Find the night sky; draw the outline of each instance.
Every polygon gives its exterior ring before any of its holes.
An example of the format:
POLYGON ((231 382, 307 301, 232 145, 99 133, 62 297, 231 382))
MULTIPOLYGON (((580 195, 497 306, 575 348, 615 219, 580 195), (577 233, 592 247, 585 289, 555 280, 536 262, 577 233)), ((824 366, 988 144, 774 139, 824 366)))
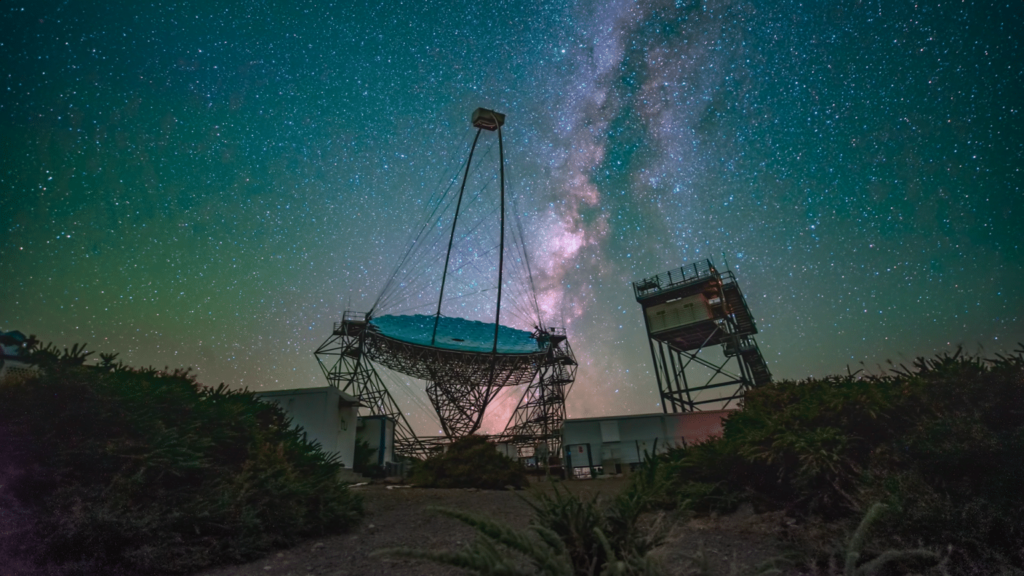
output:
MULTIPOLYGON (((885 367, 962 345, 971 352, 1008 352, 1024 339, 1024 50, 1024 7, 1017 1, 728 2, 386 2, 377 6, 295 0, 107 3, 4 0, 0 5, 0 324, 63 346, 81 341, 134 365, 193 366, 202 382, 267 389, 325 385, 313 353, 346 307, 368 310, 399 261, 428 196, 464 160, 471 111, 480 105, 507 113, 504 152, 546 322, 565 325, 581 366, 568 407, 570 417, 660 411, 640 310, 629 282, 707 257, 734 269, 761 330, 757 338, 776 379, 885 367)), ((395 393, 420 431, 434 434, 429 417, 409 395, 414 383, 395 393)), ((474 283, 487 288, 489 267, 481 265, 474 283)))

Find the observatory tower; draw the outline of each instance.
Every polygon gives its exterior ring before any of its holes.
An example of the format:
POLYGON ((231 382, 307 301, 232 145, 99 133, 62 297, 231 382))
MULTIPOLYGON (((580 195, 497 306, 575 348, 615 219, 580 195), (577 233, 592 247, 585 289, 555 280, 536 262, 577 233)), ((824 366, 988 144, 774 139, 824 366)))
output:
POLYGON ((645 324, 664 412, 687 412, 728 407, 742 396, 745 390, 771 382, 771 375, 754 338, 757 329, 749 308, 732 271, 720 272, 709 259, 665 272, 633 283, 634 296, 643 309, 645 324))

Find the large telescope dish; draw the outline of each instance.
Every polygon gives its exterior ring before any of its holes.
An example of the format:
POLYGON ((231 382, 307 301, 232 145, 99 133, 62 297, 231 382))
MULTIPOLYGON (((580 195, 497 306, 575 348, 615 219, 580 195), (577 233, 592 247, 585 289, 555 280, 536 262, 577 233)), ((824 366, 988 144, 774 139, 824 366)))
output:
POLYGON ((495 325, 466 319, 420 315, 404 316, 383 316, 369 320, 364 335, 363 352, 368 359, 396 372, 427 381, 427 396, 438 412, 444 433, 450 437, 462 437, 478 429, 486 407, 502 387, 528 384, 534 379, 550 348, 549 338, 535 339, 534 334, 505 326, 498 326, 497 353, 494 344, 495 325), (435 321, 438 329, 434 335, 435 321))
MULTIPOLYGON (((494 352, 494 342, 495 324, 443 316, 437 320, 436 336, 434 333, 435 315, 387 315, 370 319, 370 330, 376 330, 380 336, 410 344, 460 352, 477 352, 489 355, 494 352)), ((497 354, 501 355, 510 354, 535 354, 543 351, 532 333, 501 325, 498 329, 497 354)))
POLYGON ((539 341, 531 333, 505 326, 499 326, 498 353, 493 352, 494 324, 455 318, 441 317, 436 337, 432 336, 435 317, 424 315, 405 316, 384 316, 372 319, 367 327, 365 352, 368 358, 394 371, 435 384, 485 388, 495 391, 504 386, 515 386, 532 380, 542 359, 548 351, 549 343, 546 339, 539 341))
POLYGON ((376 373, 373 364, 426 382, 426 392, 438 415, 444 434, 453 439, 478 431, 486 408, 503 387, 531 384, 539 376, 546 387, 543 402, 564 404, 564 400, 554 400, 547 389, 571 378, 553 375, 553 366, 572 356, 559 338, 542 321, 521 227, 507 232, 505 158, 502 132, 506 116, 491 109, 477 108, 470 121, 475 130, 464 165, 454 173, 446 188, 426 202, 426 218, 410 241, 409 246, 368 313, 349 316, 349 311, 334 331, 338 345, 325 343, 317 353, 339 357, 334 367, 323 366, 328 379, 346 387, 357 385, 367 407, 400 420, 403 432, 414 442, 411 429, 376 373), (491 291, 488 267, 482 269, 474 262, 497 250, 494 321, 489 323, 442 315, 447 284, 463 276, 475 289, 468 296, 491 291), (497 148, 497 173, 490 178, 477 176, 490 156, 488 146, 474 164, 474 154, 484 132, 495 132, 497 148), (417 302, 441 258, 430 251, 446 246, 435 304, 417 302), (503 325, 502 311, 534 327, 532 332, 503 325), (401 303, 404 312, 431 306, 433 315, 388 313, 401 303), (506 239, 512 245, 511 277, 506 276, 506 239), (498 183, 498 198, 483 195, 492 181, 498 183), (459 271, 471 264, 481 276, 459 271), (466 252, 460 256, 456 239, 466 252), (488 199, 498 201, 493 210, 488 199), (497 211, 498 221, 490 224, 497 211))

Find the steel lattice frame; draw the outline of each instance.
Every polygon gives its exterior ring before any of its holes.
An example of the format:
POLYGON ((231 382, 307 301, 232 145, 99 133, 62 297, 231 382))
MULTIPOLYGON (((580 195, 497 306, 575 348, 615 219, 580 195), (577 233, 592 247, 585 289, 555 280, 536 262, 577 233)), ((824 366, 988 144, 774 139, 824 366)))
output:
MULTIPOLYGON (((552 329, 549 334, 551 344, 549 350, 540 363, 537 378, 530 383, 499 439, 512 443, 520 449, 532 447, 540 451, 546 448, 547 456, 561 454, 561 439, 562 425, 566 417, 565 400, 574 382, 578 365, 574 355, 563 330, 552 329)), ((536 453, 539 463, 544 454, 536 453)))
POLYGON ((533 354, 497 354, 464 352, 414 345, 383 336, 366 319, 366 314, 346 312, 342 322, 336 323, 332 335, 317 350, 315 355, 329 384, 358 397, 371 414, 389 417, 395 422, 395 445, 400 454, 423 455, 429 450, 420 441, 376 371, 374 363, 407 375, 427 381, 427 394, 437 413, 446 437, 458 438, 478 431, 487 407, 502 387, 530 383, 502 438, 513 439, 517 445, 547 443, 553 447, 551 453, 558 454, 561 423, 565 417, 564 399, 575 378, 576 362, 564 334, 552 336, 546 349, 533 354))
POLYGON ((651 338, 652 351, 664 412, 689 412, 701 410, 704 405, 712 404, 714 409, 723 409, 742 398, 746 390, 770 381, 770 376, 764 367, 765 380, 755 374, 755 365, 765 366, 754 339, 731 332, 733 327, 729 321, 722 321, 720 328, 730 340, 729 344, 723 345, 724 356, 717 360, 711 360, 700 355, 710 347, 693 350, 683 350, 663 341, 651 338), (688 374, 692 365, 699 365, 709 370, 711 374, 698 381, 688 374), (734 352, 738 347, 740 354, 734 352))
POLYGON ((650 348, 663 408, 666 413, 700 411, 704 405, 712 405, 716 409, 726 407, 741 398, 746 390, 771 382, 771 374, 754 338, 757 330, 753 317, 732 271, 718 272, 711 260, 689 265, 633 283, 636 301, 643 307, 650 348), (646 310, 652 306, 697 294, 705 295, 712 315, 708 320, 680 326, 653 335, 646 310), (695 364, 712 371, 706 379, 694 381, 691 367, 695 364), (704 351, 720 346, 723 360, 712 360, 701 355, 704 351))
POLYGON ((395 422, 395 448, 398 453, 410 455, 425 455, 426 449, 418 440, 412 428, 363 351, 366 343, 366 321, 365 314, 346 312, 341 323, 335 323, 332 335, 314 352, 319 364, 330 385, 359 398, 360 402, 373 415, 386 416, 395 422))
POLYGON ((480 428, 485 410, 503 386, 518 386, 533 380, 547 351, 539 349, 537 353, 505 354, 460 351, 412 344, 384 336, 371 323, 367 330, 363 353, 374 362, 403 374, 427 381, 427 394, 439 417, 445 436, 456 438, 471 434, 480 428))
POLYGON ((430 346, 418 345, 389 337, 369 321, 374 310, 392 285, 393 275, 369 314, 346 313, 330 337, 315 353, 329 383, 346 391, 354 392, 372 413, 391 417, 395 422, 396 448, 406 452, 425 453, 425 444, 419 441, 373 367, 374 362, 400 373, 427 381, 427 394, 437 413, 445 435, 450 439, 466 436, 478 430, 487 407, 502 387, 531 383, 509 425, 521 436, 539 437, 549 445, 565 417, 564 398, 575 377, 576 363, 564 335, 554 335, 546 331, 535 332, 539 345, 535 353, 499 353, 499 333, 501 320, 506 229, 504 152, 502 131, 506 115, 478 107, 470 120, 477 130, 467 159, 450 232, 430 346), (475 149, 483 130, 497 132, 500 184, 500 233, 493 347, 490 352, 451 350, 434 344, 444 300, 444 292, 459 215, 475 149))

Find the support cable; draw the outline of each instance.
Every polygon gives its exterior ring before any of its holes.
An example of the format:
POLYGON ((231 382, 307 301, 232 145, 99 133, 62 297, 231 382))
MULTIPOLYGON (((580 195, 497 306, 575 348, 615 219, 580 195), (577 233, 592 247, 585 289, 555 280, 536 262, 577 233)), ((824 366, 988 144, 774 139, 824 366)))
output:
MULTIPOLYGON (((430 212, 424 220, 423 225, 415 236, 411 236, 406 252, 400 260, 392 275, 386 283, 380 295, 375 303, 371 308, 371 314, 381 299, 388 290, 394 278, 402 268, 410 255, 417 247, 421 238, 430 225, 430 222, 440 206, 443 205, 444 200, 451 188, 457 180, 457 176, 458 170, 450 180, 448 186, 438 199, 436 204, 431 211, 430 206, 436 193, 436 189, 431 195, 427 202, 426 207, 430 212)), ((441 187, 437 185, 437 190, 441 187)))
MULTIPOLYGON (((409 277, 418 278, 428 277, 427 272, 434 261, 440 260, 440 254, 436 258, 414 259, 411 267, 407 269, 399 282, 392 284, 390 291, 386 294, 381 295, 379 308, 387 308, 390 304, 390 297, 398 290, 408 290, 405 282, 409 277)), ((480 188, 472 198, 465 202, 466 206, 456 210, 455 219, 478 199, 494 179, 494 177, 480 188)), ((431 254, 443 237, 439 235, 429 247, 424 248, 424 242, 418 242, 417 251, 412 251, 410 255, 425 251, 431 254)), ((431 229, 436 229, 444 215, 455 200, 454 197, 434 222, 429 225, 431 229)), ((464 180, 457 200, 462 203, 463 194, 466 181, 464 180)), ((483 161, 488 157, 494 145, 488 147, 484 153, 483 161)), ((472 150, 470 156, 465 165, 467 175, 470 169, 470 162, 472 158, 472 150)), ((483 223, 483 219, 473 226, 470 234, 483 223)), ((446 258, 450 257, 450 247, 446 258)), ((459 240, 466 240, 465 235, 459 240)), ((474 147, 477 142, 474 138, 474 147)))
POLYGON ((517 202, 518 194, 512 195, 513 213, 520 240, 520 246, 527 271, 527 275, 529 282, 529 287, 532 297, 539 328, 544 328, 537 296, 537 292, 530 262, 518 206, 517 202))
MULTIPOLYGON (((413 254, 423 251, 424 240, 439 223, 452 203, 451 199, 446 205, 444 200, 458 179, 456 170, 456 175, 450 179, 449 185, 425 220, 419 232, 413 240, 389 279, 371 310, 376 310, 381 302, 386 299, 388 294, 401 287, 401 281, 396 285, 394 281, 413 254), (444 209, 438 211, 444 205, 444 209)), ((486 149, 483 157, 487 158, 493 148, 493 144, 486 149)), ((472 153, 465 163, 467 173, 472 158, 472 153)), ((439 237, 430 247, 436 246, 439 237)), ((473 144, 474 148, 477 142, 475 137, 473 144)), ((479 129, 476 136, 479 137, 479 129)), ((412 268, 416 268, 415 262, 412 268)), ((434 198, 435 193, 430 196, 434 198)), ((409 276, 408 272, 405 277, 409 276)))

